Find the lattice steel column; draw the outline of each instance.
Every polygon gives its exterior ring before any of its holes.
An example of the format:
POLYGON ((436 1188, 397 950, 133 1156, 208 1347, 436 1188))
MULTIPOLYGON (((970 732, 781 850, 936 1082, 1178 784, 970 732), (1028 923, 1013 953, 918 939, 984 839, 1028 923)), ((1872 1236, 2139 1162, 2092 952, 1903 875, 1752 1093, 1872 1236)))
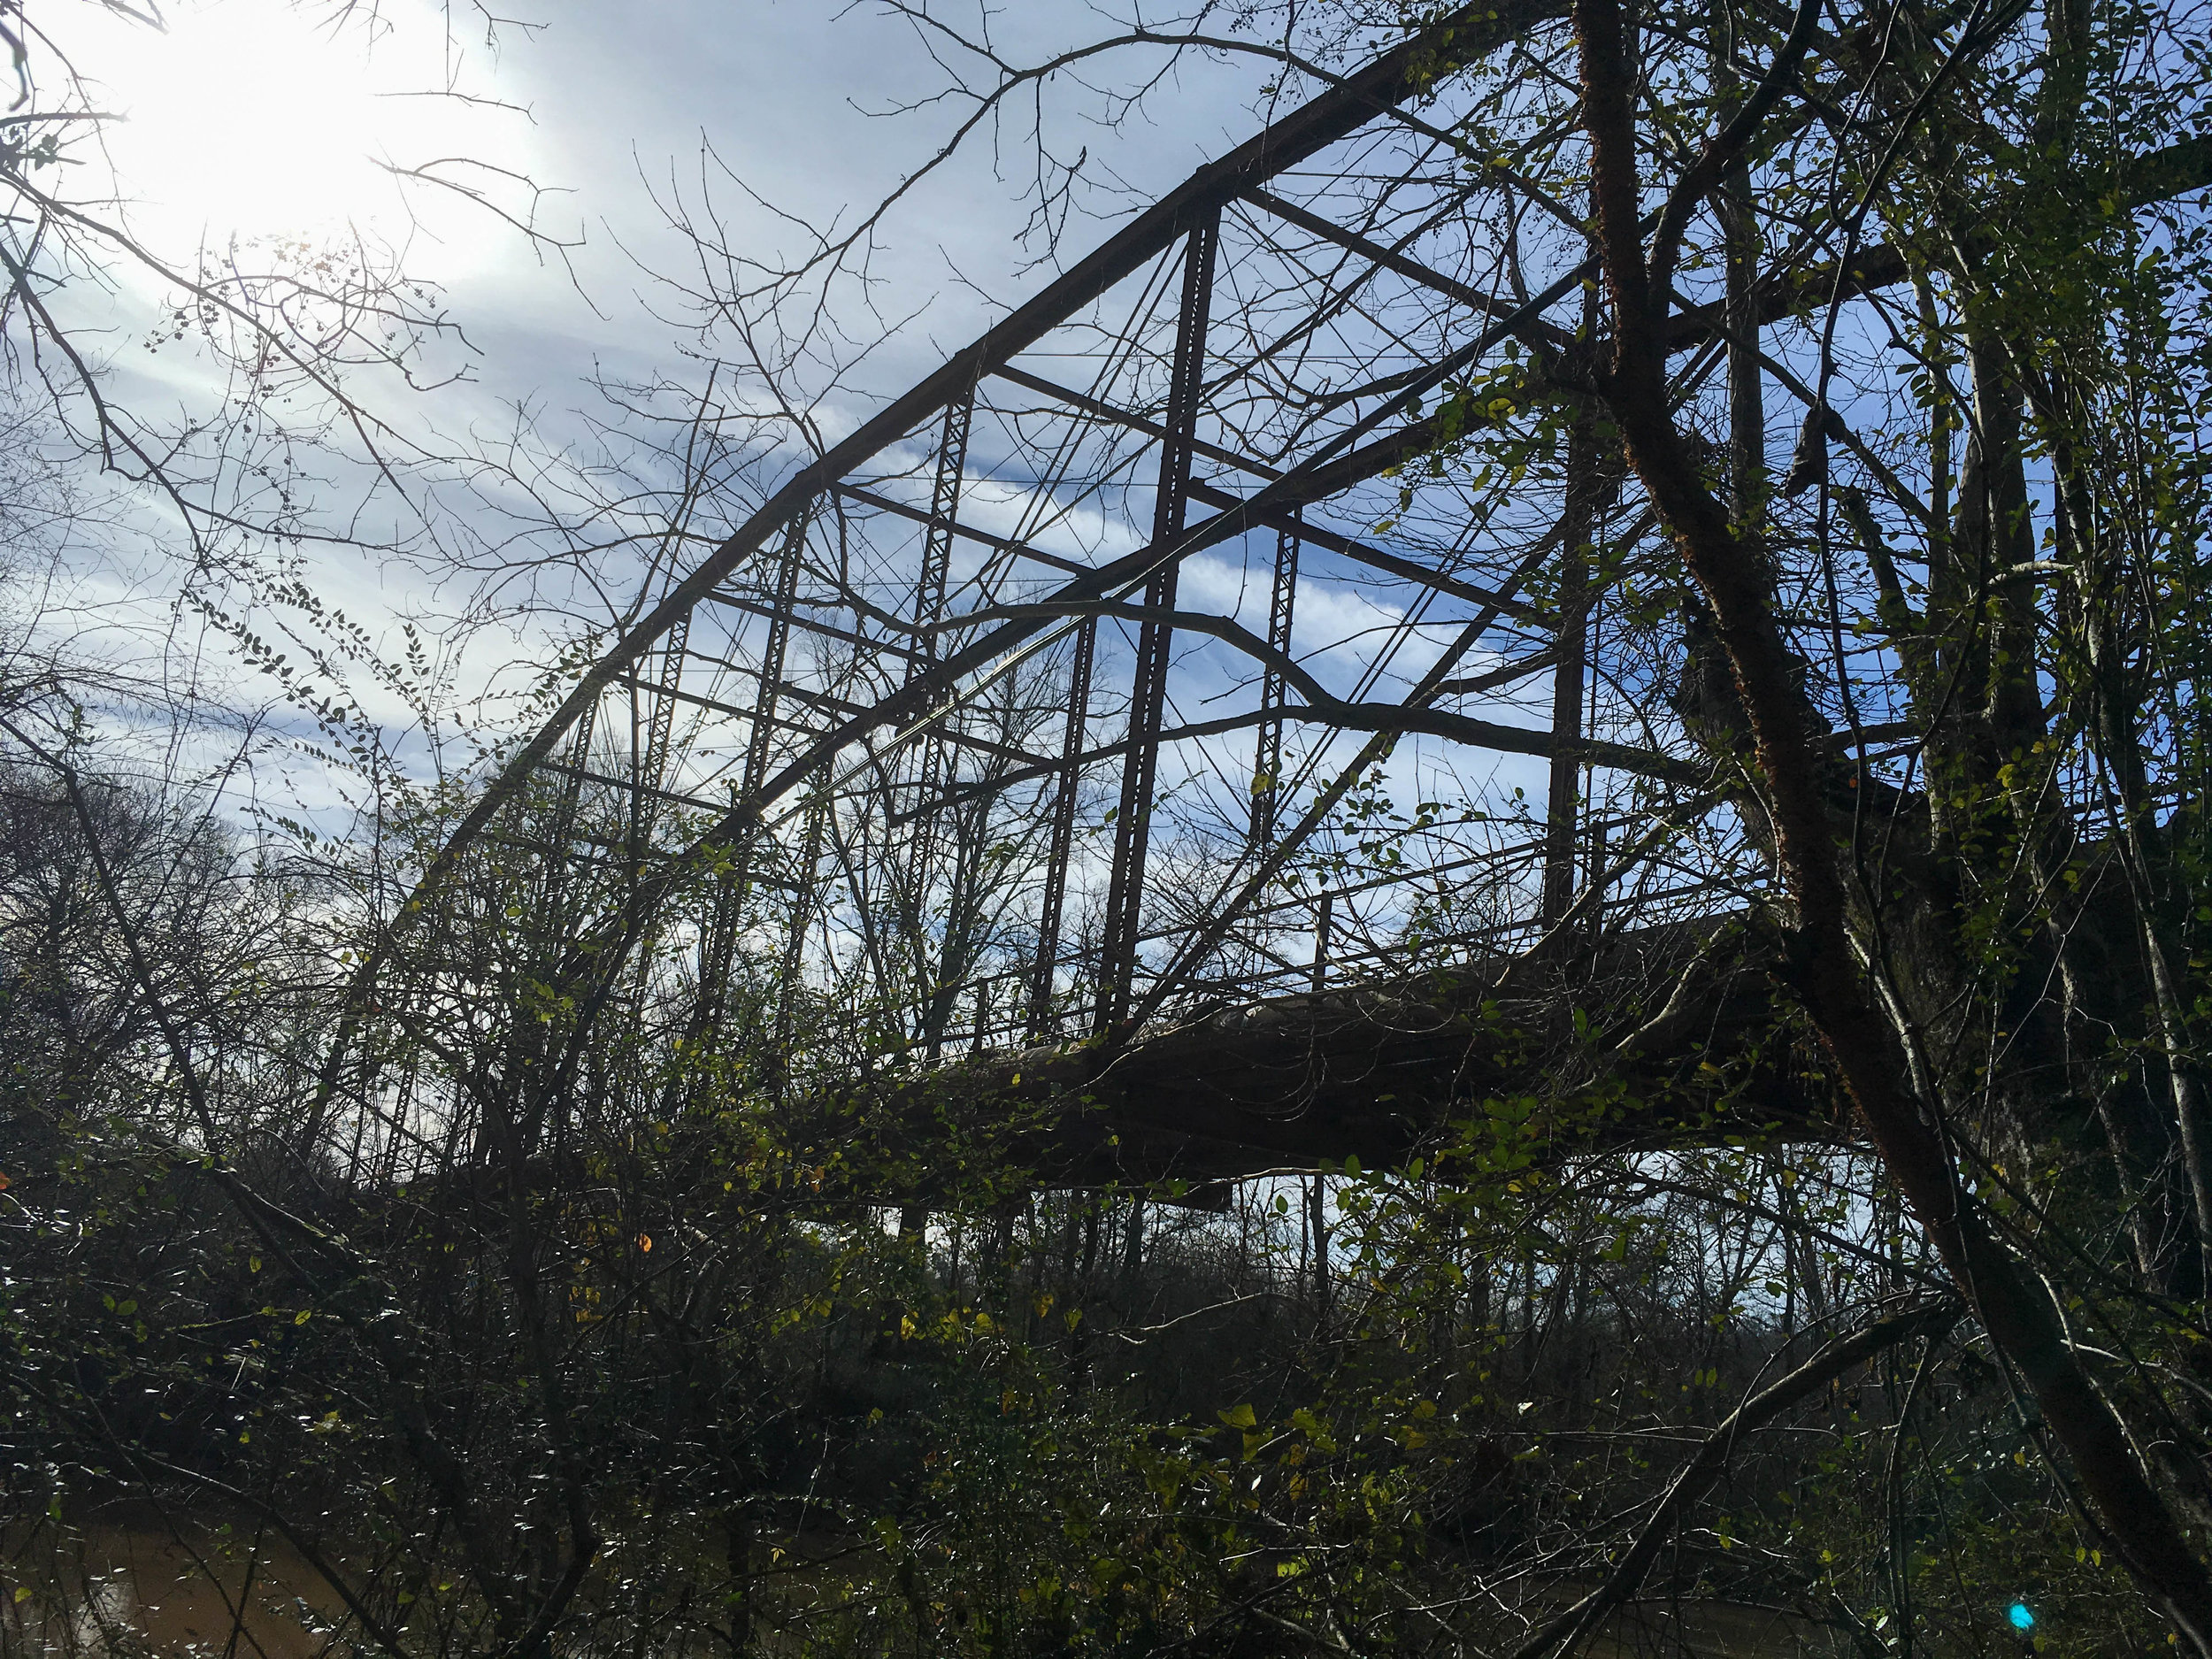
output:
POLYGON ((595 736, 597 709, 595 704, 585 711, 572 732, 567 744, 568 762, 563 772, 554 826, 555 849, 549 858, 549 902, 557 907, 570 863, 566 852, 575 833, 584 780, 589 770, 590 753, 595 736))
POLYGON ((590 750, 595 737, 597 709, 595 704, 585 710, 570 735, 568 770, 564 779, 561 800, 561 822, 565 831, 572 827, 573 820, 579 803, 583 780, 589 768, 590 750))
MULTIPOLYGON (((1261 693, 1262 722, 1258 729, 1251 808, 1251 840, 1263 849, 1273 841, 1279 796, 1286 680, 1271 664, 1264 672, 1261 693)), ((1279 532, 1270 606, 1268 643, 1286 657, 1290 649, 1300 544, 1297 534, 1288 526, 1279 532)))
POLYGON ((1578 879, 1578 827, 1581 818, 1584 714, 1588 650, 1589 572, 1597 483, 1595 440, 1589 415, 1583 413, 1570 426, 1563 523, 1552 718, 1555 748, 1550 760, 1540 911, 1540 921, 1547 926, 1561 919, 1572 903, 1578 879))
MULTIPOLYGON (((788 1083, 789 1058, 795 1035, 807 933, 830 805, 826 792, 806 808, 801 855, 795 873, 791 913, 781 960, 773 1041, 768 1058, 772 1093, 780 1100, 788 1083)), ((813 781, 820 783, 827 774, 821 774, 813 781)))
MULTIPOLYGON (((942 620, 946 607, 956 524, 972 418, 972 396, 950 403, 944 411, 930 511, 915 598, 913 621, 922 631, 914 635, 915 651, 907 662, 907 683, 936 664, 939 638, 930 626, 942 620)), ((918 978, 932 978, 931 962, 923 942, 923 925, 936 847, 934 804, 945 792, 951 748, 933 729, 920 739, 915 782, 914 827, 910 870, 911 910, 907 919, 915 947, 918 978)), ((927 982, 918 1002, 925 1027, 921 1033, 929 1059, 937 1058, 945 1033, 945 987, 927 982)))
MULTIPOLYGON (((778 568, 767 635, 763 649, 740 787, 748 798, 757 792, 767 775, 788 649, 791 624, 810 511, 803 510, 793 517, 786 532, 778 568)), ((718 1018, 734 950, 734 942, 749 884, 754 841, 749 835, 732 850, 731 871, 718 884, 702 950, 700 1008, 697 1023, 702 1030, 718 1018)))
POLYGON ((741 788, 748 797, 757 793, 765 780, 772 750, 772 735, 784 679, 797 585, 811 512, 804 508, 789 521, 781 553, 749 735, 741 788))
POLYGON ((1037 949, 1031 993, 1029 1024, 1032 1034, 1043 1034, 1050 1023, 1080 778, 1096 639, 1096 620, 1086 618, 1074 633, 1060 770, 1049 836, 1037 949))
MULTIPOLYGON (((595 705, 579 719, 567 741, 568 764, 557 773, 560 778, 557 797, 547 830, 541 867, 541 901, 545 918, 542 937, 560 939, 572 920, 572 902, 580 910, 589 903, 589 884, 579 882, 572 855, 576 847, 583 785, 589 768, 590 749, 595 740, 597 710, 595 705), (574 890, 582 887, 580 902, 574 890)), ((511 815, 519 828, 524 821, 518 813, 511 815)))
POLYGON ((1310 986, 1313 993, 1319 994, 1325 987, 1333 941, 1334 894, 1324 892, 1316 913, 1314 953, 1310 972, 1310 986))
POLYGON ((687 612, 670 629, 664 640, 660 678, 651 691, 646 742, 641 754, 634 756, 630 840, 634 860, 644 856, 663 791, 677 698, 672 695, 680 686, 691 618, 687 612))
MULTIPOLYGON (((944 411, 922 568, 918 583, 916 621, 926 623, 941 619, 946 600, 954 535, 972 417, 972 396, 949 403, 944 411)), ((919 637, 918 647, 929 661, 935 660, 935 635, 926 634, 919 637)), ((909 678, 918 670, 910 662, 909 678)))
MULTIPOLYGON (((1098 1024, 1110 1026, 1127 1016, 1137 956, 1151 806, 1157 766, 1157 739, 1164 703, 1173 630, 1163 621, 1148 620, 1141 626, 1130 717, 1130 747, 1125 765, 1107 905, 1098 1024)), ((1163 442, 1153 539, 1156 545, 1184 529, 1218 236, 1218 215, 1195 227, 1187 237, 1183 288, 1163 442)), ((1150 580, 1144 602, 1156 613, 1173 609, 1179 567, 1172 562, 1150 580)))

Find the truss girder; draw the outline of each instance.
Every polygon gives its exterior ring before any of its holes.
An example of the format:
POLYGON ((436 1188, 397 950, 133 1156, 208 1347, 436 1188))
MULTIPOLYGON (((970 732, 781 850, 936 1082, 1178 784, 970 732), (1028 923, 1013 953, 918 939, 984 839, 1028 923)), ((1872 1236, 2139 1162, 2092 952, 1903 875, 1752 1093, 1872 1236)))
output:
MULTIPOLYGON (((1403 733, 1425 734, 1494 755, 1558 758, 1553 728, 1455 710, 1466 658, 1551 652, 1556 602, 1528 583, 1558 543, 1558 526, 1494 534, 1449 483, 1391 474, 1471 426, 1513 420, 1526 396, 1438 410, 1440 392, 1496 369, 1508 342, 1555 355, 1575 332, 1549 313, 1586 280, 1574 261, 1526 298, 1502 279, 1501 253, 1468 246, 1455 274, 1424 257, 1460 227, 1453 190, 1427 189, 1386 224, 1374 201, 1296 200, 1298 170, 1343 146, 1403 142, 1396 102, 1431 94, 1440 64, 1473 59, 1564 12, 1557 0, 1465 7, 1201 170, 839 442, 795 470, 596 659, 466 816, 425 883, 433 887, 541 773, 567 791, 553 847, 573 836, 579 786, 613 788, 629 772, 630 872, 604 912, 602 959, 621 956, 663 908, 693 907, 699 983, 717 999, 741 949, 772 963, 779 1045, 788 1045, 810 977, 836 967, 837 904, 882 908, 852 927, 849 959, 902 963, 908 1041, 935 1053, 967 1005, 975 1042, 1143 1022, 1225 949, 1242 949, 1252 984, 1304 972, 1325 927, 1338 967, 1389 957, 1360 943, 1364 883, 1281 897, 1284 869, 1403 733), (1155 879, 1156 803, 1193 779, 1226 802, 1242 849, 1203 879, 1155 879), (634 699, 634 753, 609 757, 608 698, 634 699), (1235 619, 1247 573, 1257 589, 1252 628, 1235 619), (684 897, 713 871, 719 884, 708 908, 684 897), (817 880, 848 884, 844 899, 810 899, 817 880), (1015 874, 987 899, 975 887, 995 870, 1015 874), (1371 649, 1341 618, 1371 618, 1371 649)), ((1573 763, 1677 778, 1686 763, 1575 729, 1573 763)))
MULTIPOLYGON (((1148 579, 1139 633, 1122 783, 1108 888, 1099 1022, 1102 1028, 1125 1018, 1134 971, 1159 753, 1158 736, 1165 705, 1180 560, 1166 562, 1148 579)), ((1172 545, 1182 534, 1191 495, 1191 468, 1219 242, 1218 217, 1194 227, 1187 237, 1152 530, 1152 545, 1172 545)))
POLYGON ((857 471, 1047 334, 1141 268, 1248 188, 1266 182, 1356 131, 1402 97, 1422 94, 1440 68, 1491 52, 1532 27, 1565 16, 1564 0, 1515 0, 1494 4, 1465 5, 1280 119, 1217 162, 1209 164, 847 437, 799 471, 602 655, 554 712, 501 772, 449 841, 449 864, 526 783, 531 772, 597 703, 616 673, 624 672, 749 557, 774 529, 836 482, 857 471))
MULTIPOLYGON (((1284 716, 1288 683, 1280 668, 1270 664, 1263 678, 1261 694, 1261 717, 1252 789, 1251 839, 1263 849, 1272 840, 1280 787, 1284 716)), ((1275 563, 1270 586, 1268 641, 1270 649, 1288 657, 1292 648, 1300 532, 1295 526, 1279 528, 1275 563)))

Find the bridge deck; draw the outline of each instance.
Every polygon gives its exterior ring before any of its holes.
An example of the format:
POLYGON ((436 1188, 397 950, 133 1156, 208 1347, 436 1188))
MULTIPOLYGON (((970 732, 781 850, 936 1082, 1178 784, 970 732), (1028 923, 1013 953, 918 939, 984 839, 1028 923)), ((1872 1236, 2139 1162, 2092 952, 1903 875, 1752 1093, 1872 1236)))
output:
POLYGON ((1814 1057, 1784 1029, 1770 978, 1756 956, 1699 950, 1688 929, 1654 929, 1609 944, 1579 974, 1490 963, 1409 979, 1286 996, 1229 1009, 1132 1039, 984 1052, 901 1080, 895 1092, 900 1116, 920 1131, 1030 1121, 1012 1150, 1045 1187, 1178 1179, 1198 1185, 1279 1170, 1311 1170, 1354 1157, 1371 1168, 1402 1164, 1459 1119, 1529 1103, 1517 1132, 1566 1148, 1729 1143, 1763 1138, 1847 1142, 1850 1128, 1814 1057))

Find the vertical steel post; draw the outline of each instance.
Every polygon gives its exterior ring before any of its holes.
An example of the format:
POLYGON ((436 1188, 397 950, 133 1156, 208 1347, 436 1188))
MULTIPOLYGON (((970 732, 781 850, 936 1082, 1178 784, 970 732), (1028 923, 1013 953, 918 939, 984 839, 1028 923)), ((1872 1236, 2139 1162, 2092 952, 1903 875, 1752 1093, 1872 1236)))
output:
MULTIPOLYGON (((793 612, 810 511, 804 508, 791 518, 784 537, 760 664, 741 785, 744 797, 751 798, 765 779, 773 750, 773 733, 785 673, 793 612)), ((749 887, 755 839, 749 834, 732 852, 729 870, 718 882, 702 951, 697 1029, 704 1032, 718 1019, 734 950, 734 941, 749 887)))
POLYGON ((1333 894, 1324 893, 1317 913, 1314 956, 1311 969, 1311 988, 1317 994, 1324 990, 1331 947, 1333 918, 1333 894))
POLYGON ((557 918, 565 897, 568 877, 568 853, 575 835, 582 787, 595 737, 597 709, 596 703, 586 710, 572 730, 568 745, 567 775, 562 780, 553 829, 553 844, 547 861, 546 901, 549 915, 557 918))
MULTIPOLYGON (((972 418, 972 397, 949 403, 945 410, 939 446, 929 521, 925 533, 923 562, 917 587, 916 621, 925 623, 941 619, 948 592, 954 537, 972 418)), ((918 638, 919 649, 930 663, 936 659, 936 635, 925 634, 918 638)), ((922 669, 923 658, 910 659, 908 680, 922 669)))
POLYGON ((1030 998, 1029 1025, 1031 1035, 1042 1035, 1050 1025, 1079 792, 1095 648, 1096 625, 1094 618, 1084 618, 1074 631, 1060 764, 1048 841, 1037 948, 1030 998))
MULTIPOLYGON (((795 1039, 804 959, 803 946, 813 902, 826 818, 831 804, 826 794, 809 805, 805 814, 803 849, 795 873, 789 924, 780 965, 773 1045, 769 1058, 773 1094, 780 1100, 789 1081, 789 1057, 795 1039)), ((828 774, 826 770, 814 781, 826 782, 828 774)))
POLYGON ((595 702, 585 710, 573 727, 568 742, 570 775, 564 781, 561 809, 564 830, 572 828, 572 818, 578 806, 584 774, 588 769, 591 748, 595 739, 598 706, 595 702))
POLYGON ((1583 757, 1583 716, 1587 673, 1589 571, 1595 488, 1595 436, 1587 412, 1578 414, 1569 431, 1557 609, 1552 708, 1553 751, 1550 761, 1540 917, 1546 927, 1559 922, 1571 905, 1577 886, 1583 757))
MULTIPOLYGON (((1251 841, 1263 851, 1273 840, 1279 806, 1286 682, 1279 671, 1271 664, 1263 674, 1261 691, 1262 720, 1258 731, 1251 800, 1251 841)), ((1287 656, 1290 649, 1300 544, 1296 531, 1286 526, 1279 534, 1270 603, 1268 641, 1270 647, 1287 656)))
MULTIPOLYGON (((1157 737, 1164 711, 1172 631, 1164 620, 1153 619, 1141 625, 1129 722, 1130 747, 1125 764, 1106 910, 1098 1025, 1109 1027, 1127 1017, 1138 953, 1150 812, 1156 776, 1157 737)), ((1153 540, 1156 544, 1179 533, 1184 525, 1218 239, 1218 216, 1195 226, 1187 240, 1184 280, 1163 441, 1153 540)), ((1153 577, 1146 590, 1145 605, 1156 614, 1173 609, 1179 568, 1172 562, 1153 577)))
POLYGON ((671 694, 679 688, 691 617, 689 611, 680 616, 664 639, 660 677, 649 695, 653 699, 647 724, 647 741, 641 754, 634 757, 631 839, 633 860, 643 858, 664 784, 676 699, 671 694))
POLYGON ((793 515, 786 532, 771 609, 768 635, 764 642, 742 777, 742 792, 749 799, 765 780, 772 750, 772 737, 786 669, 792 615, 810 514, 810 507, 793 515))
MULTIPOLYGON (((644 747, 633 755, 629 846, 625 879, 630 887, 626 910, 635 903, 667 780, 675 709, 687 649, 691 614, 687 611, 663 638, 661 671, 650 691, 644 747)), ((666 918, 658 906, 650 912, 636 918, 637 932, 630 972, 634 1013, 641 1014, 648 994, 653 946, 666 918)))
MULTIPOLYGON (((940 1054, 953 999, 937 980, 947 963, 942 940, 933 958, 925 934, 929 892, 936 852, 935 805, 946 788, 949 749, 933 729, 922 734, 918 749, 906 923, 913 951, 924 1044, 931 1060, 940 1054)), ((915 654, 908 659, 905 679, 909 684, 938 660, 938 635, 928 628, 943 618, 949 587, 954 535, 972 416, 972 397, 946 406, 939 442, 930 517, 924 536, 922 565, 918 578, 913 619, 923 631, 914 636, 915 654)))

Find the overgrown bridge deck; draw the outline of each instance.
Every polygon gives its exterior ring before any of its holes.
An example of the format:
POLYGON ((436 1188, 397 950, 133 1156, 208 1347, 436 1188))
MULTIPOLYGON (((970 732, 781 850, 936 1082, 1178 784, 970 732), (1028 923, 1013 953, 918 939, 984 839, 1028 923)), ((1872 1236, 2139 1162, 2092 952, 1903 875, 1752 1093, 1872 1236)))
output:
POLYGON ((1043 1187, 1180 1181, 1194 1187, 1279 1171, 1399 1164, 1438 1142, 1455 1121, 1497 1112, 1511 1135, 1542 1141, 1545 1154, 1781 1140, 1846 1144, 1852 1130, 1819 1066, 1788 1027, 1763 964, 1738 948, 1723 956, 1702 949, 1714 928, 1652 930, 1609 942, 1571 979, 1557 964, 1483 962, 1410 979, 1316 990, 1202 1013, 1180 1024, 1132 1036, 987 1051, 949 1061, 894 1085, 895 1118, 925 1138, 997 1133, 1021 1124, 1005 1151, 1043 1187))

